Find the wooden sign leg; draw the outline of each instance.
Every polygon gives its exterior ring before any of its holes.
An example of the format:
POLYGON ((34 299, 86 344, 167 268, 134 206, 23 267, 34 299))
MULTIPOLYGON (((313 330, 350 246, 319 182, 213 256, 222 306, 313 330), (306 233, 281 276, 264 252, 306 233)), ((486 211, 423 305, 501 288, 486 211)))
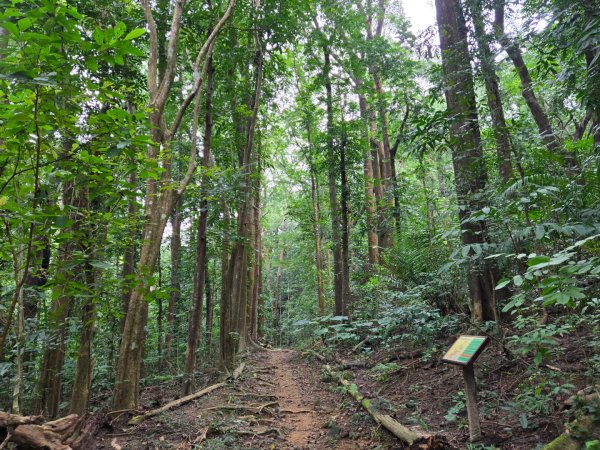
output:
POLYGON ((481 432, 479 414, 477 403, 476 386, 474 368, 472 364, 463 367, 463 374, 465 381, 466 403, 468 417, 470 440, 472 442, 480 440, 481 436, 481 432))

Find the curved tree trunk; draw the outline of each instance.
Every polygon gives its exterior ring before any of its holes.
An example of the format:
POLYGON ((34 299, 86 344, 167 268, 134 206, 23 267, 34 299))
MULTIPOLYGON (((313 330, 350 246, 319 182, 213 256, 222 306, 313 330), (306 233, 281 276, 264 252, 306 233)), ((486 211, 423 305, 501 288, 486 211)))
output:
POLYGON ((567 169, 571 175, 578 172, 578 166, 576 158, 574 154, 565 150, 559 138, 555 133, 545 110, 540 103, 535 93, 534 85, 527 67, 523 58, 522 52, 517 43, 511 40, 509 36, 505 34, 504 25, 504 6, 505 0, 496 0, 494 25, 497 38, 500 43, 510 58, 518 74, 521 83, 522 95, 529 109, 536 124, 541 138, 548 150, 562 156, 565 161, 567 169))
POLYGON ((149 288, 149 281, 155 268, 165 227, 175 205, 189 184, 196 169, 197 131, 202 87, 208 67, 207 57, 211 55, 216 38, 233 13, 236 0, 229 0, 227 8, 200 49, 193 64, 193 72, 198 75, 194 80, 193 88, 177 111, 170 127, 166 124, 164 113, 177 71, 177 49, 185 1, 174 2, 166 54, 166 65, 159 78, 159 36, 150 3, 146 0, 140 1, 148 27, 150 40, 147 79, 148 92, 152 111, 149 118, 154 144, 148 147, 148 158, 156 162, 163 170, 159 181, 150 176, 146 181, 145 220, 140 258, 136 272, 136 282, 130 298, 119 351, 113 399, 113 409, 133 409, 137 407, 142 356, 145 345, 145 330, 148 318, 148 304, 144 298, 149 288), (172 175, 173 157, 170 147, 188 107, 194 101, 194 112, 192 122, 192 139, 187 169, 184 175, 174 188, 172 175))
POLYGON ((483 8, 481 0, 470 0, 469 4, 473 20, 474 27, 481 64, 481 70, 485 83, 488 107, 490 111, 492 122, 494 138, 496 142, 497 157, 499 162, 498 167, 500 177, 503 182, 507 183, 511 181, 513 174, 511 159, 511 145, 509 133, 505 118, 499 87, 498 79, 494 65, 494 56, 490 50, 489 37, 485 30, 485 23, 483 15, 483 8))

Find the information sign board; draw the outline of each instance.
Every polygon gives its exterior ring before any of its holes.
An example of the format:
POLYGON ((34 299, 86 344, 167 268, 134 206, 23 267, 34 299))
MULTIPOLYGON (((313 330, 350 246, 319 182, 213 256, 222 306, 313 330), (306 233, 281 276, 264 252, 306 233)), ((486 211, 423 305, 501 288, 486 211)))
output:
POLYGON ((489 337, 461 335, 446 353, 441 360, 447 363, 463 366, 467 366, 474 362, 489 343, 489 337))

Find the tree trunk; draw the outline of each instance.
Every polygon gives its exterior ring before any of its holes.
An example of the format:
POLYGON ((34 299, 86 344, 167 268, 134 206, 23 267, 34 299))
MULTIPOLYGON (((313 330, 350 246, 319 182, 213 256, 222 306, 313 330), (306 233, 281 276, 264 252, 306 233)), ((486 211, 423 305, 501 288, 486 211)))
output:
POLYGON ((331 66, 330 57, 330 51, 328 45, 323 45, 324 62, 323 73, 325 81, 326 97, 328 169, 328 181, 332 226, 333 267, 335 310, 335 314, 339 316, 343 315, 346 310, 345 303, 343 255, 341 238, 342 230, 342 219, 337 197, 336 168, 336 158, 334 145, 333 98, 332 87, 330 77, 331 66))
MULTIPOLYGON (((62 394, 62 370, 64 361, 67 320, 70 315, 73 304, 73 283, 80 283, 85 284, 87 280, 82 280, 80 275, 85 274, 85 269, 79 273, 76 267, 81 264, 77 260, 76 252, 83 242, 82 231, 82 211, 88 210, 89 195, 87 186, 76 187, 76 181, 65 181, 63 185, 63 200, 66 215, 72 223, 70 230, 73 234, 73 238, 65 241, 59 246, 57 260, 61 266, 57 268, 55 278, 56 286, 53 295, 54 301, 52 307, 49 338, 42 359, 38 386, 39 392, 35 403, 34 410, 50 417, 57 416, 62 394)), ((81 252, 86 254, 83 247, 81 252)))
POLYGON ((207 255, 207 259, 205 265, 206 272, 205 277, 206 305, 206 346, 210 354, 211 352, 213 330, 214 310, 213 290, 210 277, 209 266, 209 260, 207 255))
POLYGON ((96 311, 96 296, 97 290, 96 286, 98 275, 96 270, 87 261, 84 268, 86 280, 86 284, 90 290, 90 296, 86 299, 82 309, 82 327, 79 346, 75 377, 73 383, 73 389, 71 399, 70 412, 82 416, 86 413, 88 404, 91 386, 93 365, 92 348, 96 311))
POLYGON ((365 96, 359 94, 359 105, 361 118, 363 122, 363 134, 366 145, 364 160, 365 195, 367 227, 368 255, 369 264, 372 266, 379 264, 379 245, 377 231, 377 222, 376 203, 374 187, 373 161, 370 146, 370 135, 368 109, 365 96))
MULTIPOLYGON (((135 266, 135 261, 137 234, 137 200, 135 197, 128 200, 128 209, 127 218, 129 226, 128 238, 123 257, 123 264, 121 276, 123 287, 121 298, 123 316, 121 320, 121 333, 123 330, 126 316, 131 295, 135 266)), ((137 185, 137 175, 134 170, 128 177, 128 183, 132 186, 137 185)))
MULTIPOLYGON (((185 360, 184 385, 184 395, 190 394, 194 387, 193 378, 196 363, 198 346, 200 335, 200 329, 202 321, 204 292, 206 281, 207 241, 208 206, 207 195, 209 179, 203 174, 201 185, 200 211, 198 223, 196 265, 193 290, 193 309, 190 320, 189 327, 185 360)), ((212 99, 214 87, 214 71, 212 65, 212 59, 209 56, 207 76, 204 138, 203 147, 202 168, 205 173, 210 165, 212 136, 212 99)))
MULTIPOLYGON (((399 218, 399 201, 395 162, 392 157, 385 94, 381 77, 381 70, 375 58, 372 58, 369 64, 369 68, 373 81, 374 95, 377 108, 378 121, 381 139, 378 147, 381 170, 381 176, 385 181, 383 185, 385 210, 382 211, 384 220, 383 228, 380 232, 379 243, 382 248, 392 248, 394 240, 394 231, 396 227, 396 222, 399 218)), ((385 17, 385 0, 378 0, 376 10, 376 18, 375 29, 373 29, 372 4, 369 0, 369 10, 367 14, 367 41, 373 41, 382 37, 385 17)), ((372 139, 377 135, 377 125, 374 126, 372 139)))
POLYGON ((148 25, 150 40, 147 80, 151 113, 149 119, 153 144, 148 146, 148 159, 156 162, 163 170, 159 181, 149 176, 146 181, 145 213, 146 217, 143 233, 143 244, 140 251, 140 258, 136 272, 136 282, 130 298, 119 353, 113 400, 113 409, 136 409, 138 400, 138 392, 143 351, 145 346, 145 332, 148 316, 148 304, 144 298, 149 288, 149 280, 154 270, 160 249, 160 245, 163 233, 174 206, 188 186, 196 168, 197 134, 202 86, 205 75, 208 69, 207 57, 211 54, 216 37, 233 13, 235 0, 229 0, 226 10, 202 46, 196 57, 193 70, 198 76, 194 78, 194 88, 179 108, 170 128, 167 127, 164 112, 177 71, 177 49, 183 10, 185 2, 175 2, 173 6, 172 22, 166 55, 167 60, 163 75, 159 80, 158 71, 159 38, 150 4, 147 0, 142 0, 141 5, 148 25), (173 164, 173 153, 170 148, 187 108, 194 101, 194 112, 192 122, 190 153, 186 172, 177 185, 173 186, 172 168, 173 164))
MULTIPOLYGON (((260 222, 261 218, 260 199, 260 179, 258 178, 254 186, 255 190, 253 198, 253 208, 254 216, 253 223, 254 227, 253 234, 253 240, 254 260, 252 268, 252 286, 251 301, 250 336, 255 342, 258 337, 259 309, 260 285, 261 245, 261 226, 260 222)), ((257 156, 257 168, 259 174, 261 172, 260 165, 260 155, 257 156)))
POLYGON ((228 266, 226 290, 224 297, 226 309, 232 316, 221 330, 223 338, 221 352, 221 364, 230 370, 234 365, 237 352, 245 349, 248 336, 248 291, 247 287, 248 275, 248 246, 251 241, 252 201, 252 168, 254 139, 262 90, 263 72, 263 55, 258 30, 254 30, 254 37, 255 55, 254 59, 255 69, 255 82, 251 108, 252 113, 248 120, 245 143, 242 154, 241 167, 243 175, 243 199, 238 212, 238 238, 234 245, 228 266))
POLYGON ((348 206, 349 200, 349 190, 347 177, 346 156, 347 137, 343 135, 340 145, 340 164, 341 186, 341 219, 342 225, 341 236, 342 258, 342 278, 344 297, 342 315, 347 316, 350 304, 350 288, 349 255, 349 210, 348 206))
MULTIPOLYGON (((474 88, 467 42, 467 33, 461 6, 458 0, 435 0, 445 82, 447 87, 445 91, 447 107, 451 117, 450 132, 450 143, 454 169, 461 234, 463 246, 470 246, 469 257, 473 257, 474 253, 472 245, 480 245, 486 242, 486 222, 482 220, 469 220, 471 213, 482 209, 479 198, 483 193, 487 177, 482 154, 474 88)), ((497 319, 496 308, 496 298, 494 289, 497 279, 497 269, 490 263, 481 259, 475 260, 471 259, 468 265, 468 282, 472 305, 472 319, 477 322, 497 319)))
POLYGON ((497 0, 495 10, 495 20, 494 25, 497 38, 500 43, 510 58, 519 76, 522 89, 522 95, 533 117, 538 129, 541 138, 549 151, 561 155, 564 159, 569 173, 573 175, 578 171, 576 158, 574 154, 565 150, 559 138, 555 133, 550 122, 548 115, 538 100, 534 90, 534 85, 518 44, 512 41, 509 36, 505 34, 504 27, 504 6, 505 0, 497 0))
MULTIPOLYGON (((103 253, 103 244, 106 244, 108 228, 104 222, 98 232, 93 232, 97 224, 87 223, 85 240, 87 243, 84 252, 86 259, 83 270, 87 291, 82 308, 82 325, 76 369, 71 399, 70 412, 82 416, 86 413, 90 394, 93 366, 92 347, 95 327, 96 311, 96 304, 100 290, 99 284, 101 277, 101 273, 99 269, 93 267, 90 262, 99 259, 103 253)), ((95 213, 100 212, 101 205, 98 197, 92 193, 91 211, 95 213)))
POLYGON ((491 116, 498 161, 498 167, 500 178, 505 184, 512 180, 513 174, 511 159, 511 145, 509 133, 505 118, 499 87, 498 79, 494 64, 494 56, 490 49, 490 39, 485 30, 485 25, 483 11, 482 0, 470 0, 469 4, 473 20, 474 27, 481 64, 481 69, 485 84, 487 96, 487 101, 491 116))
POLYGON ((233 367, 233 349, 227 347, 231 345, 231 338, 227 335, 232 329, 232 314, 230 302, 228 297, 230 286, 228 282, 229 264, 231 255, 229 239, 230 216, 227 204, 223 199, 222 203, 223 219, 226 225, 222 242, 221 267, 221 288, 219 334, 220 344, 220 358, 221 364, 224 368, 233 367))
POLYGON ((172 356, 172 343, 175 327, 176 310, 180 299, 181 288, 180 283, 180 269, 181 229, 182 218, 181 207, 181 200, 175 206, 171 219, 172 234, 171 235, 171 249, 170 290, 167 314, 165 345, 165 349, 160 366, 165 369, 167 363, 170 363, 172 356))

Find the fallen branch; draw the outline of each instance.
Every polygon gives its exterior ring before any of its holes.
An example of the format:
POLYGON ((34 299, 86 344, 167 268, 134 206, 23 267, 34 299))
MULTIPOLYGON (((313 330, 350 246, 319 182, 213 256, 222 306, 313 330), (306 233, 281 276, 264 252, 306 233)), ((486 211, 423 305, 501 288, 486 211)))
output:
POLYGON ((326 360, 326 358, 322 355, 312 350, 307 350, 301 353, 302 356, 311 355, 315 357, 321 361, 321 362, 325 362, 326 360))
POLYGON ((269 428, 265 428, 260 430, 253 431, 255 430, 249 430, 237 429, 231 428, 226 430, 227 433, 233 433, 243 435, 247 435, 256 436, 261 435, 268 434, 273 432, 278 434, 279 436, 283 435, 279 429, 272 427, 269 428))
MULTIPOLYGON (((212 385, 194 393, 168 403, 158 408, 148 411, 141 415, 133 417, 128 423, 130 425, 135 425, 146 419, 160 414, 163 412, 190 402, 210 393, 211 392, 226 385, 228 381, 224 381, 219 383, 212 385)), ((241 374, 245 366, 245 363, 241 363, 235 370, 231 376, 231 380, 237 380, 241 374)))
POLYGON ((192 444, 197 445, 201 443, 206 439, 208 431, 209 431, 209 427, 205 427, 201 432, 199 432, 197 436, 192 443, 192 444))
POLYGON ((275 399, 280 398, 276 395, 269 394, 253 393, 242 393, 240 394, 230 394, 231 396, 236 397, 248 397, 267 398, 275 399))
POLYGON ((364 360, 361 360, 357 361, 343 361, 338 365, 334 369, 338 371, 342 370, 341 371, 347 370, 353 368, 363 368, 368 367, 368 361, 364 360))
POLYGON ((228 410, 237 410, 241 409, 255 412, 259 414, 261 413, 263 409, 272 406, 278 405, 277 400, 272 402, 268 402, 260 405, 224 405, 205 408, 204 411, 225 409, 228 410))
POLYGON ((378 335, 371 334, 373 335, 369 335, 362 340, 356 345, 355 345, 351 351, 351 353, 354 353, 361 349, 370 339, 377 336, 378 335))
POLYGON ((297 414, 302 413, 312 413, 315 411, 307 409, 298 410, 282 409, 278 412, 283 413, 297 414))
POLYGON ((371 406, 371 401, 363 397, 358 390, 355 385, 352 385, 339 374, 333 371, 329 365, 325 365, 324 367, 329 376, 337 380, 342 385, 347 388, 347 390, 352 396, 371 416, 375 422, 381 425, 401 440, 409 445, 416 443, 427 445, 423 449, 438 448, 439 438, 435 436, 414 432, 401 424, 389 415, 385 415, 378 412, 371 406))
POLYGON ((258 376, 255 376, 256 379, 271 386, 276 386, 275 384, 270 381, 258 376))

